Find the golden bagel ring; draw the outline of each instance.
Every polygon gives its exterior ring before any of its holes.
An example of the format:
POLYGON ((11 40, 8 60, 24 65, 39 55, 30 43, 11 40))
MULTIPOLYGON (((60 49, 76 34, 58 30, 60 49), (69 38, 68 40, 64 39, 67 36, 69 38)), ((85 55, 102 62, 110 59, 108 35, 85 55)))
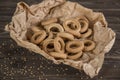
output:
POLYGON ((70 59, 74 60, 80 58, 82 55, 83 54, 82 51, 79 52, 75 54, 71 55, 68 54, 68 59, 70 59))
POLYGON ((75 36, 80 37, 80 33, 79 33, 81 29, 81 27, 79 23, 76 19, 71 19, 67 20, 63 22, 63 26, 66 32, 73 34, 75 36), (71 25, 71 23, 72 23, 72 24, 71 25))
POLYGON ((43 42, 49 39, 52 39, 54 37, 52 32, 49 32, 45 40, 41 42, 41 46, 43 43, 43 42))
POLYGON ((31 38, 31 42, 36 43, 34 44, 38 44, 46 38, 46 32, 44 30, 40 30, 42 31, 39 31, 33 34, 33 36, 31 38))
POLYGON ((65 43, 64 42, 62 38, 58 37, 57 36, 54 40, 54 47, 56 52, 64 52, 65 43))
POLYGON ((52 19, 44 20, 40 23, 42 24, 40 25, 46 25, 57 22, 59 20, 56 18, 50 18, 52 19))
POLYGON ((92 35, 92 29, 88 29, 87 32, 83 33, 81 33, 81 37, 84 38, 86 38, 92 35))
POLYGON ((88 19, 87 18, 83 16, 80 16, 76 18, 79 22, 81 26, 81 31, 79 32, 83 33, 88 29, 89 23, 88 19))
POLYGON ((54 40, 52 39, 45 39, 47 40, 43 41, 43 45, 42 43, 43 49, 46 53, 47 51, 47 53, 55 50, 54 47, 54 40))
POLYGON ((94 42, 91 40, 84 40, 84 51, 90 51, 94 49, 95 47, 95 42, 94 42))
POLYGON ((57 34, 57 36, 62 38, 65 39, 70 40, 74 40, 74 36, 72 34, 65 32, 61 32, 57 34))
POLYGON ((66 43, 66 50, 71 53, 76 53, 82 51, 84 47, 84 45, 83 41, 73 40, 75 41, 70 41, 66 43))
POLYGON ((64 32, 64 30, 62 26, 60 24, 56 23, 51 23, 53 24, 50 24, 43 27, 45 28, 47 32, 54 32, 52 33, 64 32))
POLYGON ((67 54, 63 53, 55 52, 51 52, 48 54, 55 58, 59 58, 66 59, 67 58, 67 54))
POLYGON ((81 28, 80 32, 83 33, 86 31, 87 31, 89 25, 88 24, 85 20, 80 20, 79 23, 80 21, 81 28))
POLYGON ((34 33, 40 31, 41 31, 39 27, 35 26, 31 27, 31 29, 34 33))

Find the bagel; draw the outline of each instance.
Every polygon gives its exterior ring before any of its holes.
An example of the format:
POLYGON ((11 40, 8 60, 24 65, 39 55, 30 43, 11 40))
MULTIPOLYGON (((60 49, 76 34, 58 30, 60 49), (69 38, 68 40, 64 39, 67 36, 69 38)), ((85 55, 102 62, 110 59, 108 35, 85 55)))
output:
POLYGON ((80 24, 79 23, 76 19, 70 19, 68 20, 67 20, 63 22, 63 26, 66 32, 70 33, 75 36, 80 37, 81 36, 79 32, 80 32, 81 28, 80 24))
POLYGON ((31 38, 31 42, 37 44, 38 44, 43 41, 46 37, 47 36, 45 31, 44 30, 40 30, 42 31, 35 32, 31 38))
POLYGON ((90 51, 94 49, 95 47, 95 42, 94 42, 91 40, 84 40, 84 51, 90 51))
POLYGON ((84 43, 82 41, 74 40, 75 41, 70 41, 66 43, 66 51, 70 52, 71 53, 76 53, 82 51, 84 47, 84 43))
POLYGON ((81 50, 80 52, 79 52, 75 54, 69 55, 68 53, 68 59, 70 59, 74 60, 80 58, 82 55, 83 54, 81 50))

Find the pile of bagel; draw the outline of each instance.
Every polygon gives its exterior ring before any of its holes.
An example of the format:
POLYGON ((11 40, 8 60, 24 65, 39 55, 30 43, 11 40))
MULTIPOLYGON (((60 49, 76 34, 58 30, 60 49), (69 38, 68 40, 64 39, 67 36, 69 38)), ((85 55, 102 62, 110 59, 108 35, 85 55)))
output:
POLYGON ((76 60, 81 58, 84 53, 84 52, 88 52, 93 50, 94 49, 96 45, 92 38, 93 34, 93 30, 92 29, 89 25, 89 21, 86 17, 80 16, 73 18, 65 20, 66 21, 59 22, 59 19, 55 18, 52 18, 41 21, 40 25, 38 26, 32 26, 28 31, 26 35, 27 35, 27 39, 31 42, 37 45, 38 46, 48 54, 56 59, 69 59, 76 60))

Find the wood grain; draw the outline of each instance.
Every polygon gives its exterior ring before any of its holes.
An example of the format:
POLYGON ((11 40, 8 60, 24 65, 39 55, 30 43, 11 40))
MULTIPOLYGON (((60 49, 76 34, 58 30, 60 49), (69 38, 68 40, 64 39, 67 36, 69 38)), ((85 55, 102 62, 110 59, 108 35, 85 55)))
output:
POLYGON ((22 1, 24 1, 30 5, 33 4, 35 4, 42 1, 40 0, 0 0, 0 80, 120 80, 120 0, 69 0, 72 1, 77 2, 81 4, 86 7, 93 9, 94 11, 98 11, 103 12, 109 24, 108 27, 112 28, 116 33, 117 37, 116 36, 116 41, 113 47, 110 52, 106 54, 104 64, 98 76, 97 76, 92 79, 91 79, 81 71, 80 73, 77 69, 75 69, 66 65, 61 64, 59 65, 55 65, 53 62, 46 59, 40 55, 38 54, 36 54, 26 49, 19 46, 10 38, 9 33, 4 31, 4 26, 11 21, 11 18, 15 10, 15 8, 17 4, 17 2, 22 1))

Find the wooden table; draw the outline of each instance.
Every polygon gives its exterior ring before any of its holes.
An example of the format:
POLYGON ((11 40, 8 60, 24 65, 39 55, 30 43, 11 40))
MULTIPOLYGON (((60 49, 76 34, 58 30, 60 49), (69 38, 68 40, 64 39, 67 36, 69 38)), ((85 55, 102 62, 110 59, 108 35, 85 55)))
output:
MULTIPOLYGON (((117 36, 116 41, 111 51, 107 54, 106 55, 105 59, 104 64, 98 76, 97 76, 92 79, 89 78, 83 71, 79 72, 79 71, 73 68, 66 65, 60 64, 62 65, 55 65, 53 62, 46 59, 40 55, 34 53, 27 50, 27 49, 17 46, 17 44, 10 38, 8 33, 4 31, 4 26, 11 21, 11 18, 15 9, 17 2, 22 1, 20 0, 0 0, 0 80, 120 80, 120 0, 71 0, 74 1, 78 2, 81 4, 89 8, 91 8, 95 11, 98 11, 103 12, 109 24, 109 27, 113 29, 116 32, 117 36)), ((22 0, 31 5, 31 4, 41 2, 41 0, 22 0)))

